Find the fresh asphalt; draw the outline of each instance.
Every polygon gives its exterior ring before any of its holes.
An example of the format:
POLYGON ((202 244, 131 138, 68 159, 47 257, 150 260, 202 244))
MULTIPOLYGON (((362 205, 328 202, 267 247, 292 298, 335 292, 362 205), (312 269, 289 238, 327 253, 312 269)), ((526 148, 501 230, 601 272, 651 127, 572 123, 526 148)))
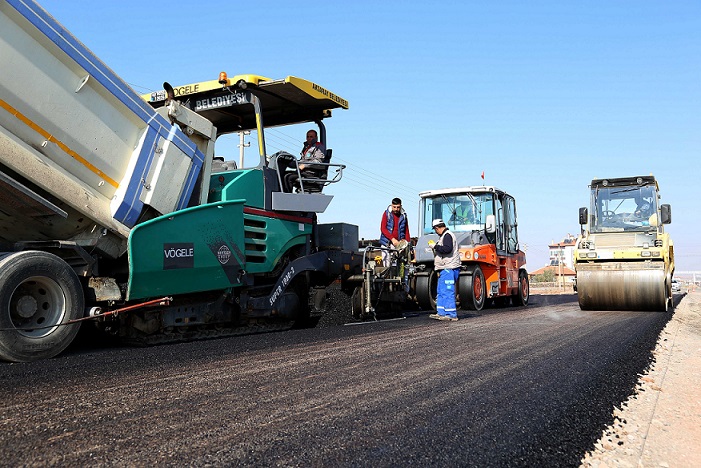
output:
POLYGON ((2 395, 0 457, 7 465, 147 465, 367 466, 576 466, 612 420, 612 411, 631 395, 639 376, 651 361, 656 339, 672 314, 641 312, 584 312, 579 309, 575 295, 533 296, 528 307, 507 307, 460 315, 459 322, 439 322, 428 318, 426 312, 408 313, 406 319, 349 326, 328 324, 315 328, 142 348, 110 347, 94 343, 75 346, 59 358, 27 364, 0 364, 0 391, 2 395))

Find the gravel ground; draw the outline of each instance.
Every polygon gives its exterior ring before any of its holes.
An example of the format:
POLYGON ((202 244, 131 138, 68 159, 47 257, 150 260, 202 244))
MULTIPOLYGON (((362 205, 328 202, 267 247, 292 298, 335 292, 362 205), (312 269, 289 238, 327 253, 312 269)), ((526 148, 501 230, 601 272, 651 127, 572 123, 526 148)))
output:
POLYGON ((318 328, 333 326, 337 326, 354 321, 351 312, 351 297, 335 286, 327 288, 327 298, 325 306, 326 311, 317 324, 318 328))
POLYGON ((640 377, 635 393, 623 404, 613 412, 614 423, 604 430, 593 451, 586 454, 582 461, 582 467, 701 467, 701 363, 701 289, 686 295, 674 311, 673 317, 661 333, 654 351, 654 361, 645 374, 640 377))

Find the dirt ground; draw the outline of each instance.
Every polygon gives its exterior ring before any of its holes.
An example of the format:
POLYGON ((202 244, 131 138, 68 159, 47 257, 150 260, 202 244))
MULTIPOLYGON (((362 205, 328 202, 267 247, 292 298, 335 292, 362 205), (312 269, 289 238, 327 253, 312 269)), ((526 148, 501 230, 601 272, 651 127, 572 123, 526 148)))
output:
POLYGON ((576 294, 576 293, 571 286, 559 287, 541 287, 536 284, 531 283, 530 288, 530 293, 534 295, 549 295, 572 294, 576 294))
POLYGON ((662 332, 654 352, 654 361, 646 374, 640 377, 636 391, 622 406, 614 411, 614 424, 606 429, 597 443, 594 451, 586 454, 582 461, 582 467, 684 467, 701 466, 701 371, 701 289, 686 294, 674 311, 673 317, 662 332))

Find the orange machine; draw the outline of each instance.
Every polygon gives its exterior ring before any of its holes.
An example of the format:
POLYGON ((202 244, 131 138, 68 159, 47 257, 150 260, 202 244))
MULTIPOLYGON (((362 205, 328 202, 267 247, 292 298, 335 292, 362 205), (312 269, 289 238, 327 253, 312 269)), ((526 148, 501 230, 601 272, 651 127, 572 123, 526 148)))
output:
POLYGON ((420 193, 419 236, 415 249, 416 270, 413 276, 412 286, 417 302, 426 309, 435 308, 437 276, 433 266, 434 255, 429 243, 436 242, 438 237, 431 226, 434 219, 441 219, 456 236, 460 252, 461 268, 458 284, 458 297, 461 308, 465 310, 481 310, 489 300, 523 306, 529 303, 529 281, 525 266, 525 253, 519 249, 515 198, 503 191, 491 186, 479 186, 428 191, 420 193))

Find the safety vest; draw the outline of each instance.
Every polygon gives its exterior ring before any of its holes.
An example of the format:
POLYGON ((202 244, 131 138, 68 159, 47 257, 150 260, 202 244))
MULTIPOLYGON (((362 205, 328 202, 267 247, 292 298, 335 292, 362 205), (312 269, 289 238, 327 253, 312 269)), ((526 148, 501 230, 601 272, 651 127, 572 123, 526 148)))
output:
POLYGON ((469 221, 471 221, 471 207, 469 206, 458 205, 455 209, 455 220, 456 224, 468 224, 469 221))
MULTIPOLYGON (((399 217, 398 234, 397 240, 403 240, 406 232, 406 216, 403 210, 399 217)), ((394 231, 394 215, 391 210, 391 208, 387 208, 387 215, 386 230, 390 233, 394 231)), ((384 234, 381 230, 380 241, 381 245, 387 245, 391 242, 384 234)))
POLYGON ((438 245, 443 245, 443 241, 447 235, 452 237, 453 244, 453 248, 451 252, 447 254, 440 254, 436 253, 434 261, 434 265, 436 270, 459 268, 461 266, 460 255, 456 237, 452 232, 446 229, 440 237, 438 241, 438 245))

